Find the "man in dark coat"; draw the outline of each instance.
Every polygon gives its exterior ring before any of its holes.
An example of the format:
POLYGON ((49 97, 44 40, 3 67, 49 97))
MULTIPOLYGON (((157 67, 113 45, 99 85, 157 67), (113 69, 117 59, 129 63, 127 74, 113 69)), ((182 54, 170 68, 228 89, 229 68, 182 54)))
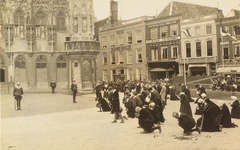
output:
POLYGON ((77 86, 76 81, 74 78, 73 81, 71 85, 71 89, 73 93, 73 103, 77 103, 76 100, 76 96, 78 87, 77 86))
POLYGON ((56 83, 53 79, 50 84, 50 85, 52 89, 52 94, 54 94, 55 93, 56 83))
POLYGON ((147 108, 136 107, 136 109, 135 110, 138 115, 138 120, 139 126, 143 128, 144 130, 145 131, 141 133, 150 133, 157 129, 160 131, 158 132, 161 132, 161 128, 160 125, 154 127, 154 119, 150 112, 149 113, 149 109, 147 108))
POLYGON ((184 129, 184 134, 189 135, 194 131, 196 131, 200 134, 201 132, 199 128, 197 126, 194 130, 193 128, 195 127, 196 123, 194 119, 195 118, 193 118, 187 114, 183 113, 181 113, 173 112, 172 116, 177 119, 178 119, 178 125, 182 128, 184 129))
POLYGON ((15 108, 17 110, 21 110, 21 101, 23 94, 23 89, 24 88, 20 87, 20 83, 18 82, 16 87, 14 88, 13 95, 14 96, 16 101, 17 101, 17 109, 15 108))
POLYGON ((117 90, 116 89, 116 88, 111 89, 113 90, 112 93, 113 93, 112 98, 112 111, 114 114, 114 121, 113 119, 112 123, 116 123, 118 118, 119 116, 121 120, 120 124, 121 123, 124 123, 123 116, 122 118, 121 111, 119 98, 119 94, 117 90))

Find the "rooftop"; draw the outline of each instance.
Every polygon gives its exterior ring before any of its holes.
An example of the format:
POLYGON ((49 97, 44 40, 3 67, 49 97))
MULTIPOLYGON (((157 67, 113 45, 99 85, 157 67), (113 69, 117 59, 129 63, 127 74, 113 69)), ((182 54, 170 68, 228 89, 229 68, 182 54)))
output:
POLYGON ((197 18, 209 15, 217 14, 215 15, 219 14, 223 16, 222 11, 215 7, 212 7, 200 5, 187 3, 172 1, 158 14, 156 18, 160 18, 168 16, 177 15, 182 15, 182 19, 192 19, 197 17, 197 18))

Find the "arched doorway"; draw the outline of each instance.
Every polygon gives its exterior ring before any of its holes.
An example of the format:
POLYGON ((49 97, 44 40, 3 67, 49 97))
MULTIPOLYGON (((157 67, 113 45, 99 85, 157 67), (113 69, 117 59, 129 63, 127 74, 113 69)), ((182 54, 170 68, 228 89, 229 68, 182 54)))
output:
POLYGON ((57 68, 57 78, 56 80, 57 84, 57 88, 67 88, 68 86, 68 73, 66 59, 63 55, 61 55, 57 58, 56 62, 57 68))
POLYGON ((47 64, 47 60, 46 56, 41 55, 37 57, 36 64, 36 74, 37 88, 40 89, 48 88, 48 77, 47 64))
POLYGON ((15 82, 20 82, 22 87, 24 84, 24 88, 27 84, 27 78, 26 63, 27 65, 25 57, 21 55, 20 55, 16 57, 15 62, 15 82))

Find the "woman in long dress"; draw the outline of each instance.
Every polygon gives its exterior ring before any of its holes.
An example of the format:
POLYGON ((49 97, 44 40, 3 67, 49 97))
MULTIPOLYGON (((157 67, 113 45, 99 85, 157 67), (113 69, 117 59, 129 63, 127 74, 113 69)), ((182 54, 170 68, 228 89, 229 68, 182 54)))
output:
POLYGON ((192 117, 193 117, 192 114, 192 112, 190 104, 186 95, 184 92, 181 92, 180 95, 180 104, 181 102, 180 108, 180 112, 183 113, 187 114, 192 117))
POLYGON ((170 100, 179 100, 179 99, 176 95, 176 88, 174 84, 173 83, 170 87, 169 85, 170 93, 170 100))

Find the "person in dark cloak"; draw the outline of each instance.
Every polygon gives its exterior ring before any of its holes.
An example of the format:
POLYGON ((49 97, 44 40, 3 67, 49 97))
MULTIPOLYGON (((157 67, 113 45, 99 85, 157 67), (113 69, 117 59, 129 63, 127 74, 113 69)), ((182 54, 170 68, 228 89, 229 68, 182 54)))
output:
POLYGON ((161 107, 163 106, 161 100, 160 96, 157 90, 151 87, 148 89, 148 90, 150 94, 150 101, 154 101, 153 102, 161 107))
MULTIPOLYGON (((221 113, 220 109, 217 105, 207 98, 205 97, 204 101, 203 99, 204 106, 202 112, 203 112, 202 117, 200 117, 197 121, 197 126, 201 128, 201 131, 211 132, 220 131, 222 130, 222 125, 219 124, 221 119, 221 113)), ((202 96, 203 97, 204 97, 203 93, 202 96)))
POLYGON ((147 108, 136 107, 136 109, 135 110, 138 115, 137 114, 138 118, 138 123, 141 128, 143 128, 144 131, 140 133, 151 133, 155 130, 158 129, 160 134, 161 132, 161 127, 160 125, 154 126, 154 119, 150 112, 149 113, 149 109, 147 108))
POLYGON ((190 135, 193 131, 197 131, 200 135, 201 132, 199 128, 198 127, 194 128, 196 124, 196 123, 193 117, 192 117, 187 114, 183 113, 173 112, 172 116, 177 119, 178 119, 178 125, 185 130, 182 132, 186 135, 190 135))
POLYGON ((239 101, 238 101, 236 96, 231 96, 231 98, 233 101, 231 104, 232 109, 231 110, 231 118, 235 118, 240 119, 240 105, 239 101))
POLYGON ((187 86, 186 85, 185 93, 187 96, 189 102, 194 102, 194 101, 191 97, 191 93, 187 86))
POLYGON ((186 95, 184 92, 180 92, 180 104, 181 102, 180 107, 180 112, 183 113, 188 114, 191 118, 192 116, 192 112, 190 104, 186 95))
POLYGON ((113 119, 112 123, 117 123, 117 119, 120 118, 121 120, 120 124, 121 123, 125 123, 124 122, 121 112, 120 103, 119 94, 117 90, 115 89, 117 88, 113 88, 112 91, 113 95, 112 100, 112 113, 114 113, 114 121, 113 119))
POLYGON ((236 126, 238 126, 233 123, 232 124, 231 116, 230 112, 226 104, 225 103, 221 103, 220 106, 221 113, 221 117, 220 124, 225 128, 232 128, 236 126))
POLYGON ((146 101, 145 100, 147 96, 148 92, 147 94, 147 91, 143 90, 139 96, 139 97, 141 100, 143 105, 146 105, 146 101))
POLYGON ((110 111, 111 110, 109 104, 103 97, 104 92, 102 88, 98 89, 100 90, 98 94, 98 102, 100 110, 100 112, 103 111, 103 112, 110 111))
POLYGON ((179 99, 176 94, 176 88, 174 84, 173 83, 170 87, 169 85, 170 95, 170 100, 179 100, 179 99))
POLYGON ((133 99, 135 97, 133 95, 129 95, 129 97, 126 104, 127 112, 128 117, 133 118, 135 117, 135 113, 136 103, 133 99))
POLYGON ((165 119, 163 115, 163 108, 153 102, 150 102, 148 107, 150 112, 152 115, 154 119, 154 123, 159 125, 160 123, 164 123, 165 119))

